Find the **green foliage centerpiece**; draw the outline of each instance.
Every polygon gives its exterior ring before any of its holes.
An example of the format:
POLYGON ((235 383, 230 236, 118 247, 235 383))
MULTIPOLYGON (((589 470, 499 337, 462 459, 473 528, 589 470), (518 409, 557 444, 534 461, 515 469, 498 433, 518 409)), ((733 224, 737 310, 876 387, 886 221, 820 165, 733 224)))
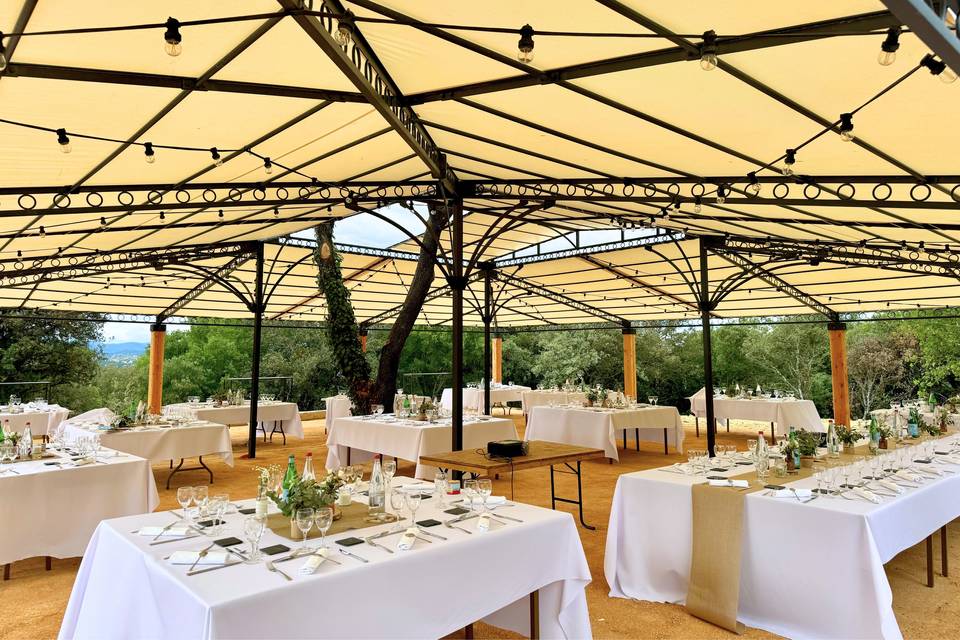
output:
POLYGON ((846 425, 838 424, 836 427, 836 431, 837 437, 843 445, 845 450, 852 450, 856 443, 865 437, 863 433, 852 427, 846 425))
POLYGON ((283 515, 291 519, 291 537, 297 537, 297 531, 294 519, 297 509, 308 508, 318 509, 324 507, 330 507, 334 512, 334 519, 339 519, 340 513, 336 503, 338 491, 344 483, 343 478, 335 473, 328 473, 324 480, 309 479, 305 480, 298 478, 288 489, 285 496, 274 490, 268 490, 267 495, 277 506, 283 515))
POLYGON ((588 388, 585 393, 587 405, 591 407, 599 403, 601 405, 606 402, 607 395, 607 391, 599 385, 594 387, 588 388))

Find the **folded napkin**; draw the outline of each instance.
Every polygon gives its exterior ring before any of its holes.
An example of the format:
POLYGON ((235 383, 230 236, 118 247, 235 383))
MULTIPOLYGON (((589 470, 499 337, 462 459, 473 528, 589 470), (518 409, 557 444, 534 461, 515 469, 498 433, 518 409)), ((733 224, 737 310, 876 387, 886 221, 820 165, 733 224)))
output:
POLYGON ((303 575, 312 575, 316 570, 326 559, 329 552, 327 548, 321 548, 309 556, 307 560, 299 569, 299 573, 303 575))
POLYGON ((228 561, 229 555, 227 551, 208 551, 202 558, 199 551, 176 551, 170 557, 171 564, 180 565, 192 565, 196 562, 197 565, 220 565, 224 564, 228 561))
POLYGON ((489 530, 490 522, 490 518, 488 514, 483 514, 478 518, 477 525, 477 530, 481 532, 485 532, 489 530))
POLYGON ((917 482, 921 479, 918 476, 904 469, 899 469, 894 475, 902 479, 912 482, 917 482))
POLYGON ((83 458, 73 461, 73 466, 82 466, 94 463, 94 459, 91 455, 87 457, 83 458))
POLYGON ((155 537, 160 536, 184 536, 190 533, 189 527, 185 526, 176 526, 165 529, 164 527, 156 526, 144 526, 138 531, 138 535, 155 537))
POLYGON ((737 479, 739 480, 724 479, 722 480, 713 479, 709 480, 709 486, 726 487, 731 487, 746 488, 750 486, 749 482, 747 480, 737 479))
POLYGON ((904 487, 888 480, 881 480, 876 481, 878 485, 884 488, 899 494, 905 491, 904 487))
MULTIPOLYGON (((487 498, 486 503, 489 506, 493 506, 505 504, 506 500, 505 496, 496 496, 492 495, 487 498)), ((479 496, 475 496, 471 499, 464 499, 465 502, 469 502, 478 506, 483 504, 483 499, 479 496)))
POLYGON ((856 487, 852 490, 855 494, 875 504, 880 502, 880 497, 868 490, 861 487, 856 487))
POLYGON ((917 467, 914 471, 918 473, 926 473, 933 474, 939 476, 943 475, 943 472, 929 464, 924 466, 921 468, 917 467))
POLYGON ((418 529, 415 527, 409 527, 404 533, 399 540, 397 546, 399 550, 410 550, 413 546, 417 536, 418 529))
POLYGON ((773 497, 780 498, 798 498, 802 499, 806 498, 810 498, 813 494, 811 489, 796 489, 794 490, 786 489, 773 490, 773 497))

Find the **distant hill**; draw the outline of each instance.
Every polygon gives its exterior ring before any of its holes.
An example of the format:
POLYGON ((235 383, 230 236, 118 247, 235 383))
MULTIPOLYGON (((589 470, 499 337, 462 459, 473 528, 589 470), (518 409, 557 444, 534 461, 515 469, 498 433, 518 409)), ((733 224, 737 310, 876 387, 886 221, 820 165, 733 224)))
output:
POLYGON ((148 346, 148 343, 136 342, 111 342, 109 343, 94 343, 90 345, 95 348, 99 347, 103 354, 103 361, 110 363, 123 365, 132 364, 138 357, 144 353, 148 346))

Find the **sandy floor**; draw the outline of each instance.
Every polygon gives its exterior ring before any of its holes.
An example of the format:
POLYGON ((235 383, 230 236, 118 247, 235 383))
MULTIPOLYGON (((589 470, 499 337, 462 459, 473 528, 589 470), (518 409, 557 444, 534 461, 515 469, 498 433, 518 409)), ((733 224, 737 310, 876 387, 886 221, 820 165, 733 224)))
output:
MULTIPOLYGON (((688 615, 682 607, 609 598, 603 571, 603 555, 610 504, 617 477, 623 473, 658 466, 680 459, 676 455, 664 456, 659 445, 646 442, 639 451, 621 451, 621 463, 591 462, 584 465, 586 521, 598 527, 596 531, 579 530, 594 579, 587 592, 594 635, 599 638, 731 638, 731 634, 688 615)), ((887 565, 887 572, 894 594, 894 608, 905 638, 960 638, 960 541, 951 543, 950 565, 957 568, 951 578, 939 577, 939 539, 935 539, 937 576, 934 588, 926 588, 923 544, 905 551, 887 565)), ((10 582, 0 582, 0 640, 56 637, 80 559, 55 560, 52 572, 44 572, 42 558, 14 563, 10 582)), ((306 441, 290 440, 285 448, 277 442, 259 446, 256 464, 272 463, 285 464, 288 453, 294 453, 299 463, 307 451, 313 451, 315 459, 322 464, 326 456, 322 421, 305 423, 306 441)), ((254 462, 237 457, 237 466, 232 469, 217 461, 213 463, 217 493, 228 492, 232 499, 250 498, 255 494, 254 462)), ((515 484, 517 500, 549 506, 548 470, 542 469, 518 473, 515 484)), ((166 464, 154 466, 163 509, 174 508, 176 484, 205 483, 207 477, 200 472, 179 473, 170 492, 163 489, 168 469, 166 464)), ((738 444, 743 450, 747 438, 756 433, 756 426, 735 424, 731 433, 720 432, 718 442, 738 444)), ((514 637, 498 629, 477 625, 476 637, 514 637)), ((576 491, 573 478, 562 478, 558 483, 558 495, 576 491)), ((234 430, 235 453, 242 453, 243 434, 240 428, 234 430)), ((509 493, 509 481, 502 478, 494 492, 509 493)), ((399 475, 412 475, 414 465, 402 462, 399 475)), ((771 637, 765 632, 748 628, 745 637, 771 637)), ((692 421, 687 430, 687 446, 695 443, 692 421)), ((523 426, 515 410, 514 417, 523 426)))

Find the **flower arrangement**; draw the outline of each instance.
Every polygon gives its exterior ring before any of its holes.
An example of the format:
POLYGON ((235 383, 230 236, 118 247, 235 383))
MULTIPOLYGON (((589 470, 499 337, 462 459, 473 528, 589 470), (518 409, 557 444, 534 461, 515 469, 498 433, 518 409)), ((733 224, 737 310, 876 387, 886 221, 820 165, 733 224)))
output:
MULTIPOLYGON (((938 421, 936 412, 932 421, 928 423, 922 419, 917 423, 920 432, 933 436, 939 436, 941 433, 941 425, 938 421)), ((944 431, 946 428, 946 420, 944 420, 943 427, 944 431)))
POLYGON ((853 447, 857 442, 865 437, 864 434, 852 427, 845 425, 838 424, 836 427, 836 431, 837 437, 845 447, 853 447))
POLYGON ((338 489, 344 484, 343 478, 335 473, 328 473, 326 477, 320 481, 313 479, 304 480, 298 479, 288 488, 286 500, 274 490, 267 491, 267 495, 278 507, 284 516, 291 517, 301 508, 312 508, 316 509, 333 505, 336 501, 338 489))
POLYGON ((606 390, 599 385, 589 388, 585 392, 587 402, 590 407, 597 403, 601 403, 605 402, 608 394, 606 390))
POLYGON ((820 442, 820 435, 801 428, 797 433, 797 439, 799 451, 801 456, 814 456, 817 448, 820 442))

